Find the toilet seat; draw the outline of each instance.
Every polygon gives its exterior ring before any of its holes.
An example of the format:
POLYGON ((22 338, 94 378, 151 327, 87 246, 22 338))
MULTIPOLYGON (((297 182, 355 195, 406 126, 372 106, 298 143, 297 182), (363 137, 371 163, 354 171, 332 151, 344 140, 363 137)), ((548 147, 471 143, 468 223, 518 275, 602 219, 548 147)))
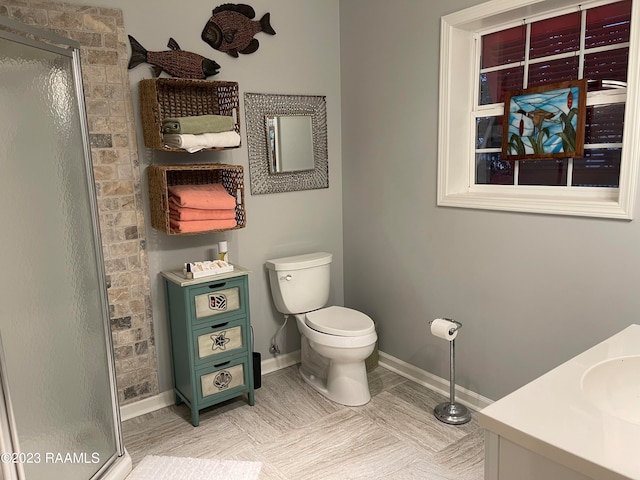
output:
POLYGON ((307 313, 305 317, 305 323, 311 328, 322 333, 339 336, 348 337, 354 337, 366 335, 375 332, 375 326, 372 320, 362 312, 344 307, 336 306, 331 306, 307 313))

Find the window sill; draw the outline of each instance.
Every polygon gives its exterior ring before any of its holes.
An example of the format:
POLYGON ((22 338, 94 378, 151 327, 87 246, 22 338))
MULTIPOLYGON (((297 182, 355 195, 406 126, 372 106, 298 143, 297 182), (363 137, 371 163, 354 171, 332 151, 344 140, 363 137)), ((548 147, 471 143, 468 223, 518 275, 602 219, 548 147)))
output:
MULTIPOLYGON (((585 192, 550 192, 548 188, 544 190, 533 186, 529 192, 524 193, 521 186, 516 193, 514 189, 509 187, 499 187, 495 188, 478 188, 478 190, 438 195, 438 206, 518 212, 619 219, 630 220, 632 216, 630 207, 621 203, 618 198, 618 189, 609 189, 596 195, 585 192)), ((588 189, 592 192, 597 189, 588 189)))

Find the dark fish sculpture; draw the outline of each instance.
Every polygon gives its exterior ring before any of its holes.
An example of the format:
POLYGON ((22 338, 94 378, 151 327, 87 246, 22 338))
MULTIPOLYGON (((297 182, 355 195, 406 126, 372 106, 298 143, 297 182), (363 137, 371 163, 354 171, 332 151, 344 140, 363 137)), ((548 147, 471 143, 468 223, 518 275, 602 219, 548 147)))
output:
POLYGON ((276 34, 270 23, 270 13, 266 13, 259 21, 252 20, 255 16, 255 11, 251 6, 244 4, 224 4, 215 8, 212 12, 212 16, 203 29, 201 36, 203 40, 215 49, 237 58, 239 53, 248 54, 255 52, 259 46, 258 40, 253 38, 256 33, 263 32, 272 35, 276 34))
POLYGON ((204 79, 210 76, 216 75, 221 67, 216 62, 195 53, 181 50, 176 41, 171 37, 167 46, 172 50, 156 52, 147 51, 137 40, 130 35, 128 36, 131 45, 132 53, 128 66, 129 70, 135 67, 142 63, 149 63, 153 66, 156 77, 163 71, 175 77, 193 79, 204 79))

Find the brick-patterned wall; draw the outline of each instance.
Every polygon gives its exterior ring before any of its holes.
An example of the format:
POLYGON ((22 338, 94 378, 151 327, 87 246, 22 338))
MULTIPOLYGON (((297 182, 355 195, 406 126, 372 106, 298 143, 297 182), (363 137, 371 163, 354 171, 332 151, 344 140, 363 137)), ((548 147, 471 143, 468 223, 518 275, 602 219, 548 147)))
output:
POLYGON ((127 70, 128 57, 122 10, 85 6, 42 0, 0 0, 0 14, 26 24, 44 28, 80 43, 84 89, 96 186, 106 273, 111 283, 108 293, 120 404, 130 403, 158 393, 157 366, 153 332, 148 265, 145 247, 145 232, 138 158, 131 95, 127 70))

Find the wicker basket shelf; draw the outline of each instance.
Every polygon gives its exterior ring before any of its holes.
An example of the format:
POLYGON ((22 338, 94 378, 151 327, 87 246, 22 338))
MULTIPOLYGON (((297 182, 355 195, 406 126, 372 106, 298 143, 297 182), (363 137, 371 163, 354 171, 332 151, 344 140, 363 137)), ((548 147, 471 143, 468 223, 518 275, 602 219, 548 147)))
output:
MULTIPOLYGON (((164 118, 205 115, 226 115, 235 117, 235 131, 240 134, 239 88, 236 82, 213 81, 169 78, 142 79, 139 85, 141 106, 141 113, 145 145, 149 148, 175 152, 185 152, 184 149, 168 147, 163 144, 162 133, 162 122, 164 118)), ((202 151, 224 150, 238 147, 208 148, 202 151)))
POLYGON ((228 230, 243 228, 246 223, 246 214, 244 202, 244 182, 243 167, 239 165, 217 164, 193 164, 191 165, 152 165, 147 168, 147 172, 149 183, 149 188, 151 223, 152 227, 170 235, 192 235, 213 232, 223 230, 213 230, 191 233, 183 233, 172 231, 169 220, 169 201, 168 187, 178 185, 197 185, 219 183, 223 185, 229 194, 236 198, 236 227, 228 230))

